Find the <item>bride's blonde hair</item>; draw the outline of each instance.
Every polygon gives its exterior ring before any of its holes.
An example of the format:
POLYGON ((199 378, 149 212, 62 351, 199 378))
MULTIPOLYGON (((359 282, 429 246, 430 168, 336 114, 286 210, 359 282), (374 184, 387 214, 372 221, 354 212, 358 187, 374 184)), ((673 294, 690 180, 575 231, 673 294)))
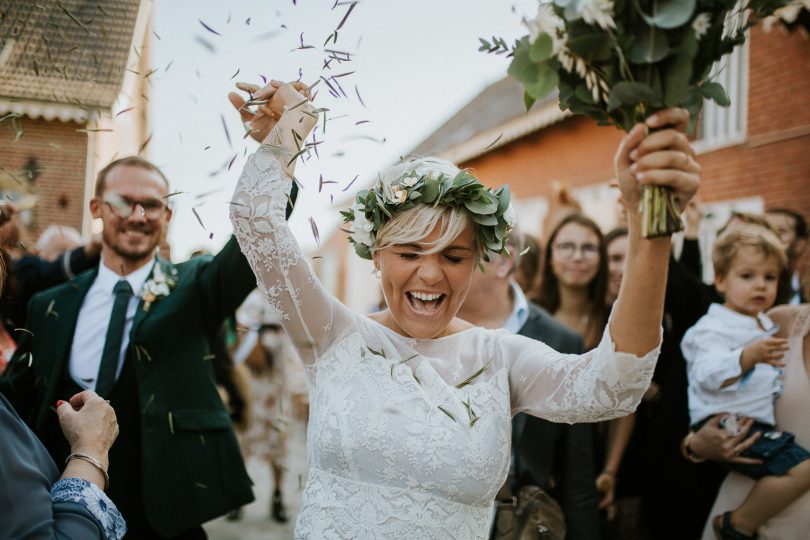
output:
MULTIPOLYGON (((475 225, 469 213, 463 206, 458 207, 452 206, 420 204, 412 208, 395 214, 392 219, 384 224, 376 236, 376 240, 371 252, 378 251, 397 244, 422 244, 426 248, 424 254, 440 252, 453 242, 466 228, 475 225), (437 226, 441 227, 439 237, 433 242, 427 244, 423 241, 437 226)), ((461 170, 449 161, 433 157, 410 157, 402 160, 398 163, 382 171, 379 176, 379 182, 384 186, 391 186, 406 174, 414 170, 417 176, 430 176, 437 178, 441 175, 453 179, 461 170)), ((476 245, 473 249, 478 252, 478 242, 476 233, 476 245)))

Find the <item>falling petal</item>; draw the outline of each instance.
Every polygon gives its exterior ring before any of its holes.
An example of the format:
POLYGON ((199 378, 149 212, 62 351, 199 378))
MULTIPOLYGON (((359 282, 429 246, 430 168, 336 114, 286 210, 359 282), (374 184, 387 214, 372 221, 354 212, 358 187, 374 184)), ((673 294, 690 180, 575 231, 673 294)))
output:
POLYGON ((317 225, 315 221, 312 217, 309 217, 309 222, 311 226, 313 236, 315 240, 317 245, 320 245, 320 240, 319 233, 317 225))
POLYGON ((224 115, 221 114, 221 120, 225 134, 228 143, 230 148, 232 148, 232 143, 229 132, 224 115))
POLYGON ((356 6, 357 2, 353 2, 350 6, 348 10, 339 24, 336 29, 336 30, 340 30, 345 23, 351 13, 356 6))
POLYGON ((205 227, 201 218, 197 211, 194 207, 192 207, 192 211, 194 215, 203 229, 207 231, 206 227, 205 227))
POLYGON ((223 36, 221 34, 212 28, 204 22, 202 20, 198 19, 198 20, 203 27, 210 32, 219 36, 223 36))
POLYGON ((342 191, 344 192, 348 190, 355 182, 359 177, 359 175, 356 175, 352 180, 342 191))

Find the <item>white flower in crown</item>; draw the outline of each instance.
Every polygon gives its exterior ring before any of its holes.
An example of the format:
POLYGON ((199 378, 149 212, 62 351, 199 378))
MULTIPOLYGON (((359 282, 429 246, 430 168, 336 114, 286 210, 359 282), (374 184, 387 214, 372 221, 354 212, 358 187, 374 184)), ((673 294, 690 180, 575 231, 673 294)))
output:
POLYGON ((357 203, 352 205, 351 209, 354 215, 354 219, 350 227, 350 236, 355 243, 363 244, 369 247, 373 246, 374 242, 374 237, 372 233, 374 228, 374 224, 366 218, 365 214, 357 203))
POLYGON ((402 184, 407 187, 413 187, 420 179, 420 177, 415 175, 411 175, 413 176, 407 176, 402 179, 402 184))
POLYGON ((155 264, 151 279, 145 282, 141 290, 140 296, 143 303, 143 307, 144 311, 148 311, 153 303, 159 298, 168 296, 176 284, 176 282, 173 276, 166 276, 161 268, 160 264, 155 264))

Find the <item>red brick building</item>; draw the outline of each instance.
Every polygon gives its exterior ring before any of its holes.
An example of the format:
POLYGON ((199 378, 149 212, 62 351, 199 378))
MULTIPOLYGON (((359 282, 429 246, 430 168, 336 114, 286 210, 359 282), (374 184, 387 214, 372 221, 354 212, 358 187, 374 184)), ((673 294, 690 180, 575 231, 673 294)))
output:
POLYGON ((138 0, 43 0, 35 3, 25 0, 6 0, 0 6, 0 189, 4 198, 15 199, 28 194, 36 197, 36 205, 22 216, 34 238, 49 224, 70 225, 86 235, 91 232, 91 219, 87 209, 97 170, 117 155, 137 153, 147 135, 147 90, 148 56, 146 48, 151 3, 138 0))

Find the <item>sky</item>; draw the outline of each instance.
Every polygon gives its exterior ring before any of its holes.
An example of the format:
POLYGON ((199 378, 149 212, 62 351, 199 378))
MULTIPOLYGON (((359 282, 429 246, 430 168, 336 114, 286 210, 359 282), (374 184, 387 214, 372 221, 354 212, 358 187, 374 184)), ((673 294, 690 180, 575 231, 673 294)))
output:
POLYGON ((229 238, 228 202, 247 155, 258 146, 252 139, 243 139, 244 127, 226 97, 237 81, 261 83, 262 79, 301 80, 310 85, 324 76, 339 95, 334 98, 323 80, 316 86, 315 106, 328 109, 326 126, 317 126, 318 153, 297 166, 296 175, 303 188, 290 225, 304 249, 316 248, 311 217, 323 241, 341 221, 338 211, 358 188, 371 182, 376 172, 406 154, 481 91, 507 74, 508 58, 478 52, 478 37, 502 36, 509 42, 526 33, 520 17, 535 15, 538 0, 360 0, 349 13, 350 2, 330 0, 154 0, 150 64, 157 70, 151 77, 150 111, 153 132, 148 155, 170 178, 174 213, 170 234, 174 260, 182 260, 194 249, 218 250, 229 238), (325 49, 337 51, 326 69, 323 64, 330 54, 325 49), (331 36, 340 23, 336 43, 331 36))

